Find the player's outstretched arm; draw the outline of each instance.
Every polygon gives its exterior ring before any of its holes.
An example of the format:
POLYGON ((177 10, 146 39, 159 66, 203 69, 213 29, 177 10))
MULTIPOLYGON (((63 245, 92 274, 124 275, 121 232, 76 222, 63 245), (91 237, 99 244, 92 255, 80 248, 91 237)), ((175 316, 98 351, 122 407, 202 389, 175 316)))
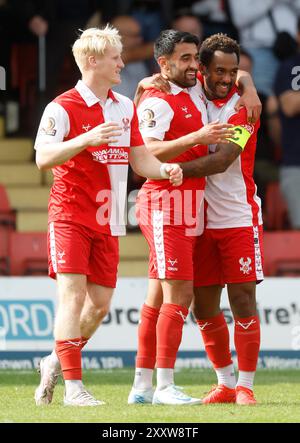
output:
POLYGON ((47 169, 61 165, 85 149, 89 146, 95 146, 117 142, 117 137, 122 134, 122 131, 118 124, 113 122, 107 122, 97 126, 91 130, 76 137, 70 140, 54 143, 41 143, 36 146, 36 163, 39 169, 47 169))
POLYGON ((175 186, 179 186, 182 182, 183 177, 182 170, 178 164, 161 163, 160 161, 151 154, 145 146, 139 146, 137 147, 131 147, 130 152, 129 161, 133 170, 139 175, 145 177, 153 179, 168 179, 175 186))
POLYGON ((152 138, 145 138, 145 143, 150 152, 161 161, 168 161, 176 157, 196 145, 203 145, 223 143, 228 143, 227 138, 234 135, 233 126, 232 124, 224 123, 219 123, 215 121, 204 126, 198 130, 173 140, 163 141, 152 138))
POLYGON ((198 177, 198 178, 225 172, 228 168, 240 154, 242 152, 242 148, 238 145, 232 142, 225 144, 218 144, 216 152, 211 154, 194 160, 189 162, 181 163, 180 165, 183 171, 183 176, 186 177, 198 177))

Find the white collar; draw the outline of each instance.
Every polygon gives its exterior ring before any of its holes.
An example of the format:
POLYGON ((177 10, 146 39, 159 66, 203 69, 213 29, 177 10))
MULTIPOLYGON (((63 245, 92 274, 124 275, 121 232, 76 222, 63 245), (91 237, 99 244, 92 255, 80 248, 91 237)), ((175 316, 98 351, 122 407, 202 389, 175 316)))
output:
MULTIPOLYGON (((90 107, 97 103, 100 103, 103 107, 103 103, 102 100, 95 96, 95 95, 87 85, 81 80, 79 80, 76 85, 75 88, 84 100, 86 103, 88 107, 90 107)), ((112 91, 110 90, 109 89, 107 99, 105 103, 112 101, 117 101, 117 100, 112 91)))
POLYGON ((198 80, 196 84, 196 85, 189 88, 183 88, 169 81, 169 84, 171 89, 171 93, 174 95, 178 95, 179 93, 184 92, 188 94, 192 91, 195 86, 197 86, 198 80))

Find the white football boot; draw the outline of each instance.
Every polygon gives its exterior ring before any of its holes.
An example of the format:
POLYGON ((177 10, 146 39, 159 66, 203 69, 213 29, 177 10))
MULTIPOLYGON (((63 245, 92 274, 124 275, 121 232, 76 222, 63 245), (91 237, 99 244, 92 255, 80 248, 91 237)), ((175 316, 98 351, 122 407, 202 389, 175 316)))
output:
POLYGON ((152 388, 148 389, 137 389, 133 387, 132 388, 128 397, 128 404, 152 404, 153 396, 154 392, 152 388))
POLYGON ((203 404, 201 399, 191 397, 183 392, 181 387, 176 386, 173 384, 167 386, 162 389, 156 389, 154 393, 152 403, 158 405, 158 404, 171 405, 190 405, 203 404))
POLYGON ((78 406, 82 407, 95 406, 105 405, 105 402, 98 400, 95 399, 88 391, 84 389, 79 389, 81 390, 77 390, 71 395, 67 397, 65 394, 64 399, 64 405, 67 406, 78 406))
POLYGON ((40 372, 40 383, 38 387, 35 392, 34 398, 37 406, 48 405, 52 402, 53 395, 54 389, 57 383, 58 379, 62 372, 59 371, 50 364, 51 357, 50 355, 41 359, 39 366, 38 372, 40 372))

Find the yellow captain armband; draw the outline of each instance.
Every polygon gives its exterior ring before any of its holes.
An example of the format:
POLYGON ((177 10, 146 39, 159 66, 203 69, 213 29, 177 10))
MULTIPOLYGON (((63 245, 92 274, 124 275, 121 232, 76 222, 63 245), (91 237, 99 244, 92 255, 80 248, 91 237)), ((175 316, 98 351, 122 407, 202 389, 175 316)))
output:
POLYGON ((231 141, 238 145, 244 150, 245 147, 251 135, 251 133, 246 129, 242 126, 235 126, 232 128, 235 132, 235 133, 233 137, 227 138, 227 140, 231 141))

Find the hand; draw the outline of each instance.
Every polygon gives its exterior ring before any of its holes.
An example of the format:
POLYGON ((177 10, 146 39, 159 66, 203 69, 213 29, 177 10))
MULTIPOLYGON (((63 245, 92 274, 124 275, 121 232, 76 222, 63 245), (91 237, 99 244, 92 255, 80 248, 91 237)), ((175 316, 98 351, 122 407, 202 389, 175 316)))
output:
POLYGON ((36 15, 29 21, 28 26, 31 32, 37 36, 42 36, 46 34, 48 30, 48 22, 38 15, 36 15))
POLYGON ((182 184, 183 178, 183 173, 181 167, 177 164, 162 163, 161 170, 162 177, 167 178, 169 178, 170 183, 174 186, 179 186, 182 184))
POLYGON ((251 123, 255 123, 259 118, 261 114, 262 110, 262 105, 257 93, 256 88, 247 87, 247 88, 235 105, 235 110, 238 111, 241 107, 245 107, 247 111, 248 122, 251 123))
POLYGON ((144 90, 154 88, 166 93, 170 93, 170 86, 168 80, 164 78, 161 74, 158 73, 151 76, 152 77, 147 77, 143 79, 139 82, 139 87, 144 90))
POLYGON ((226 123, 219 123, 219 120, 214 121, 204 126, 193 135, 196 135, 195 144, 199 144, 203 145, 223 143, 230 143, 227 138, 234 136, 234 130, 231 129, 234 125, 226 123))
POLYGON ((106 144, 112 144, 118 141, 117 137, 122 134, 122 129, 117 123, 111 122, 106 122, 95 127, 89 131, 81 135, 83 138, 86 146, 96 146, 106 144))

